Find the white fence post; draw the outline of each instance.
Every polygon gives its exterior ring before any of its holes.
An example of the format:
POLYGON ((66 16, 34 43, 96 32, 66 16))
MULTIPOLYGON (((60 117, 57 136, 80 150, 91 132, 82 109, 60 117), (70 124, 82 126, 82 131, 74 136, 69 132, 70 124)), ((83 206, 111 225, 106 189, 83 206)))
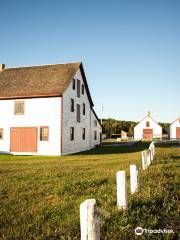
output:
POLYGON ((100 240, 100 233, 99 220, 97 208, 95 199, 86 199, 80 206, 80 217, 81 235, 81 240, 100 240))
POLYGON ((136 192, 139 188, 139 170, 137 166, 138 165, 130 165, 130 183, 131 193, 132 193, 136 192))
POLYGON ((148 167, 151 163, 151 150, 147 150, 147 165, 148 167))
POLYGON ((153 142, 153 158, 155 154, 155 144, 153 142))
POLYGON ((147 151, 143 151, 142 154, 142 166, 143 170, 146 170, 147 166, 147 151))
POLYGON ((151 162, 152 162, 154 158, 153 151, 153 147, 152 145, 150 151, 151 149, 151 162))
POLYGON ((117 204, 118 208, 126 209, 128 204, 127 203, 127 187, 126 176, 126 172, 124 171, 118 171, 116 175, 117 187, 117 204))

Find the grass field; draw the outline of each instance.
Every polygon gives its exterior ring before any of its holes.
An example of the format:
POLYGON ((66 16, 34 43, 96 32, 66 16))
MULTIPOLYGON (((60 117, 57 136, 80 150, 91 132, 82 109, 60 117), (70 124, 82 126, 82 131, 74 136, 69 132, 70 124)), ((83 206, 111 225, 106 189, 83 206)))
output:
POLYGON ((141 190, 132 196, 130 194, 128 202, 129 206, 127 211, 119 211, 116 206, 116 182, 115 175, 118 170, 126 170, 128 178, 128 188, 129 186, 129 164, 138 164, 141 168, 141 151, 147 148, 150 143, 146 143, 128 147, 105 147, 80 154, 61 157, 54 157, 10 156, 0 155, 0 239, 17 239, 21 240, 32 239, 60 239, 65 240, 80 239, 79 206, 83 201, 89 198, 96 198, 99 209, 101 221, 101 240, 136 239, 177 239, 178 215, 178 186, 179 182, 178 175, 180 155, 180 148, 158 148, 155 159, 152 166, 144 172, 140 171, 141 177, 141 190), (172 229, 176 232, 173 234, 158 234, 135 236, 134 229, 138 226, 149 229, 172 229))

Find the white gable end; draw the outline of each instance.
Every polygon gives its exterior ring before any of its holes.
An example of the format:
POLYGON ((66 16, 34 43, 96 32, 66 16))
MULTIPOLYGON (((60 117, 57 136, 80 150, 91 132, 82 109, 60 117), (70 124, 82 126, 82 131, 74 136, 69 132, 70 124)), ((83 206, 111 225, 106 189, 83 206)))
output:
POLYGON ((176 119, 170 126, 170 139, 179 139, 180 137, 180 118, 176 119))
POLYGON ((134 131, 134 139, 141 139, 145 138, 146 134, 148 137, 148 133, 151 134, 152 134, 152 138, 162 138, 162 127, 153 120, 150 116, 147 116, 135 126, 134 131))

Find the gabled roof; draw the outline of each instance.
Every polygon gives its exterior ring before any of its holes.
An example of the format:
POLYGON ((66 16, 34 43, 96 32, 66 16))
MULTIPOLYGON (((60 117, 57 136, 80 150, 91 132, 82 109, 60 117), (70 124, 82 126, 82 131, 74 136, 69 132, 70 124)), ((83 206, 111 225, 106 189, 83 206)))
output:
POLYGON ((177 118, 177 119, 173 121, 170 125, 171 125, 177 121, 179 120, 180 122, 180 117, 177 118))
POLYGON ((91 108, 93 113, 94 113, 95 118, 96 118, 100 125, 102 128, 102 126, 101 122, 96 113, 94 109, 92 108, 91 108))
POLYGON ((161 127, 160 124, 159 124, 149 115, 150 116, 146 115, 143 119, 136 124, 134 128, 139 125, 142 121, 148 117, 154 122, 161 127))
POLYGON ((81 62, 76 62, 74 63, 59 64, 51 65, 33 66, 29 67, 9 68, 0 71, 0 99, 7 99, 26 98, 30 97, 61 96, 65 90, 66 90, 78 69, 81 71, 87 93, 91 106, 93 106, 93 104, 89 90, 83 67, 81 62))

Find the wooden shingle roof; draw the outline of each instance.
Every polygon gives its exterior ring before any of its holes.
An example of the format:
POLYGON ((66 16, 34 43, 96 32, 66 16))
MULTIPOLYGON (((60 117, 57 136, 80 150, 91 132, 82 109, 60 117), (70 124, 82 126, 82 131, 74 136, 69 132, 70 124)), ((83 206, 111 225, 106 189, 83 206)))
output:
POLYGON ((82 64, 83 63, 77 62, 75 63, 60 64, 50 65, 34 66, 30 67, 8 68, 0 71, 0 99, 12 99, 30 97, 61 96, 65 90, 66 90, 78 69, 81 71, 86 89, 89 100, 93 107, 93 103, 90 94, 85 75, 82 64))

